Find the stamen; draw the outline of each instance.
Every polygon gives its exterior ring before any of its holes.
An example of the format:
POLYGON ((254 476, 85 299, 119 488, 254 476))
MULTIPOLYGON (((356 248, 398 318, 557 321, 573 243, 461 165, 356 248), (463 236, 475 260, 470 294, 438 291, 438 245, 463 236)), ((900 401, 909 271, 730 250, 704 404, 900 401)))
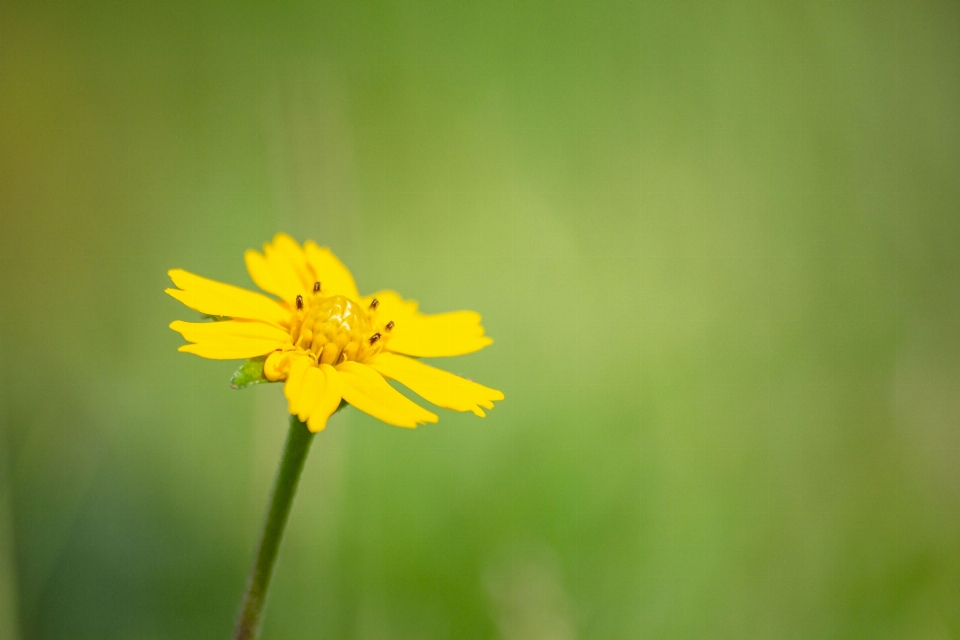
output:
POLYGON ((313 292, 316 293, 320 292, 321 288, 321 283, 318 281, 313 284, 313 292))
POLYGON ((290 326, 290 333, 293 347, 298 351, 309 352, 321 364, 335 365, 350 361, 364 361, 379 351, 388 337, 382 323, 372 321, 375 313, 341 295, 335 295, 328 289, 323 295, 309 292, 320 284, 316 282, 313 287, 307 289, 308 293, 295 297, 296 306, 293 310, 290 326))
POLYGON ((387 331, 391 331, 394 327, 395 325, 393 321, 391 320, 386 324, 385 329, 387 331))
POLYGON ((378 299, 374 298, 370 304, 370 309, 373 310, 377 309, 379 303, 378 299))

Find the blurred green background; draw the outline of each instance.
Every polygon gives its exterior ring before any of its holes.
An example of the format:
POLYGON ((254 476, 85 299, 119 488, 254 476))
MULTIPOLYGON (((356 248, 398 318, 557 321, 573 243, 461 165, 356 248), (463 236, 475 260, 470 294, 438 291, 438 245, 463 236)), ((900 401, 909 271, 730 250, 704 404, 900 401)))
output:
POLYGON ((411 431, 389 427, 351 409, 337 415, 311 451, 276 572, 263 638, 501 638, 508 640, 640 638, 959 638, 960 616, 960 7, 955 2, 687 3, 34 3, 5 1, 0 11, 0 639, 204 639, 229 637, 287 425, 279 386, 232 391, 227 382, 236 365, 180 354, 169 321, 197 316, 162 292, 173 266, 248 287, 241 254, 281 230, 331 246, 353 270, 362 291, 397 288, 430 312, 464 308, 480 310, 494 346, 442 365, 504 391, 507 397, 485 420, 441 410, 441 423, 411 431))

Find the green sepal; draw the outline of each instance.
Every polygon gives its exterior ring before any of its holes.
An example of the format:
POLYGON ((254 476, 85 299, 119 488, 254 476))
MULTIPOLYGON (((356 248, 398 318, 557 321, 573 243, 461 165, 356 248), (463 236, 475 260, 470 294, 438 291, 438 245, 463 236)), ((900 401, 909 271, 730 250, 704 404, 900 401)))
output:
POLYGON ((231 387, 234 389, 242 389, 257 384, 271 382, 264 375, 263 368, 267 356, 258 356, 247 360, 233 375, 231 379, 231 387))

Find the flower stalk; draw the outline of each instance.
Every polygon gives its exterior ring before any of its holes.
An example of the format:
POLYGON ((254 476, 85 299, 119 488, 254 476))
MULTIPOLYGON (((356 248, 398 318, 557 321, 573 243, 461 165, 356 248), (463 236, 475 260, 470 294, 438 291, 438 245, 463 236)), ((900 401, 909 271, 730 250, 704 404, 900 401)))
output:
POLYGON ((234 640, 254 640, 258 635, 264 606, 273 568, 302 470, 314 435, 296 415, 291 415, 290 426, 271 496, 269 509, 264 524, 255 560, 250 573, 234 635, 234 640))

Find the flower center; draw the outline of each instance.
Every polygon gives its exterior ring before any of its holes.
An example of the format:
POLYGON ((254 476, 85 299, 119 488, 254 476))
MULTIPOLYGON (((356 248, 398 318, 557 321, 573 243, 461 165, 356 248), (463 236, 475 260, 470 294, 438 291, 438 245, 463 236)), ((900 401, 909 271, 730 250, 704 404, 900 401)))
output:
POLYGON ((319 288, 315 286, 315 292, 306 296, 298 296, 297 303, 290 325, 290 333, 295 347, 312 353, 320 363, 334 365, 347 360, 363 361, 380 352, 390 329, 378 328, 376 320, 376 300, 367 311, 359 304, 342 295, 320 296, 319 288))

